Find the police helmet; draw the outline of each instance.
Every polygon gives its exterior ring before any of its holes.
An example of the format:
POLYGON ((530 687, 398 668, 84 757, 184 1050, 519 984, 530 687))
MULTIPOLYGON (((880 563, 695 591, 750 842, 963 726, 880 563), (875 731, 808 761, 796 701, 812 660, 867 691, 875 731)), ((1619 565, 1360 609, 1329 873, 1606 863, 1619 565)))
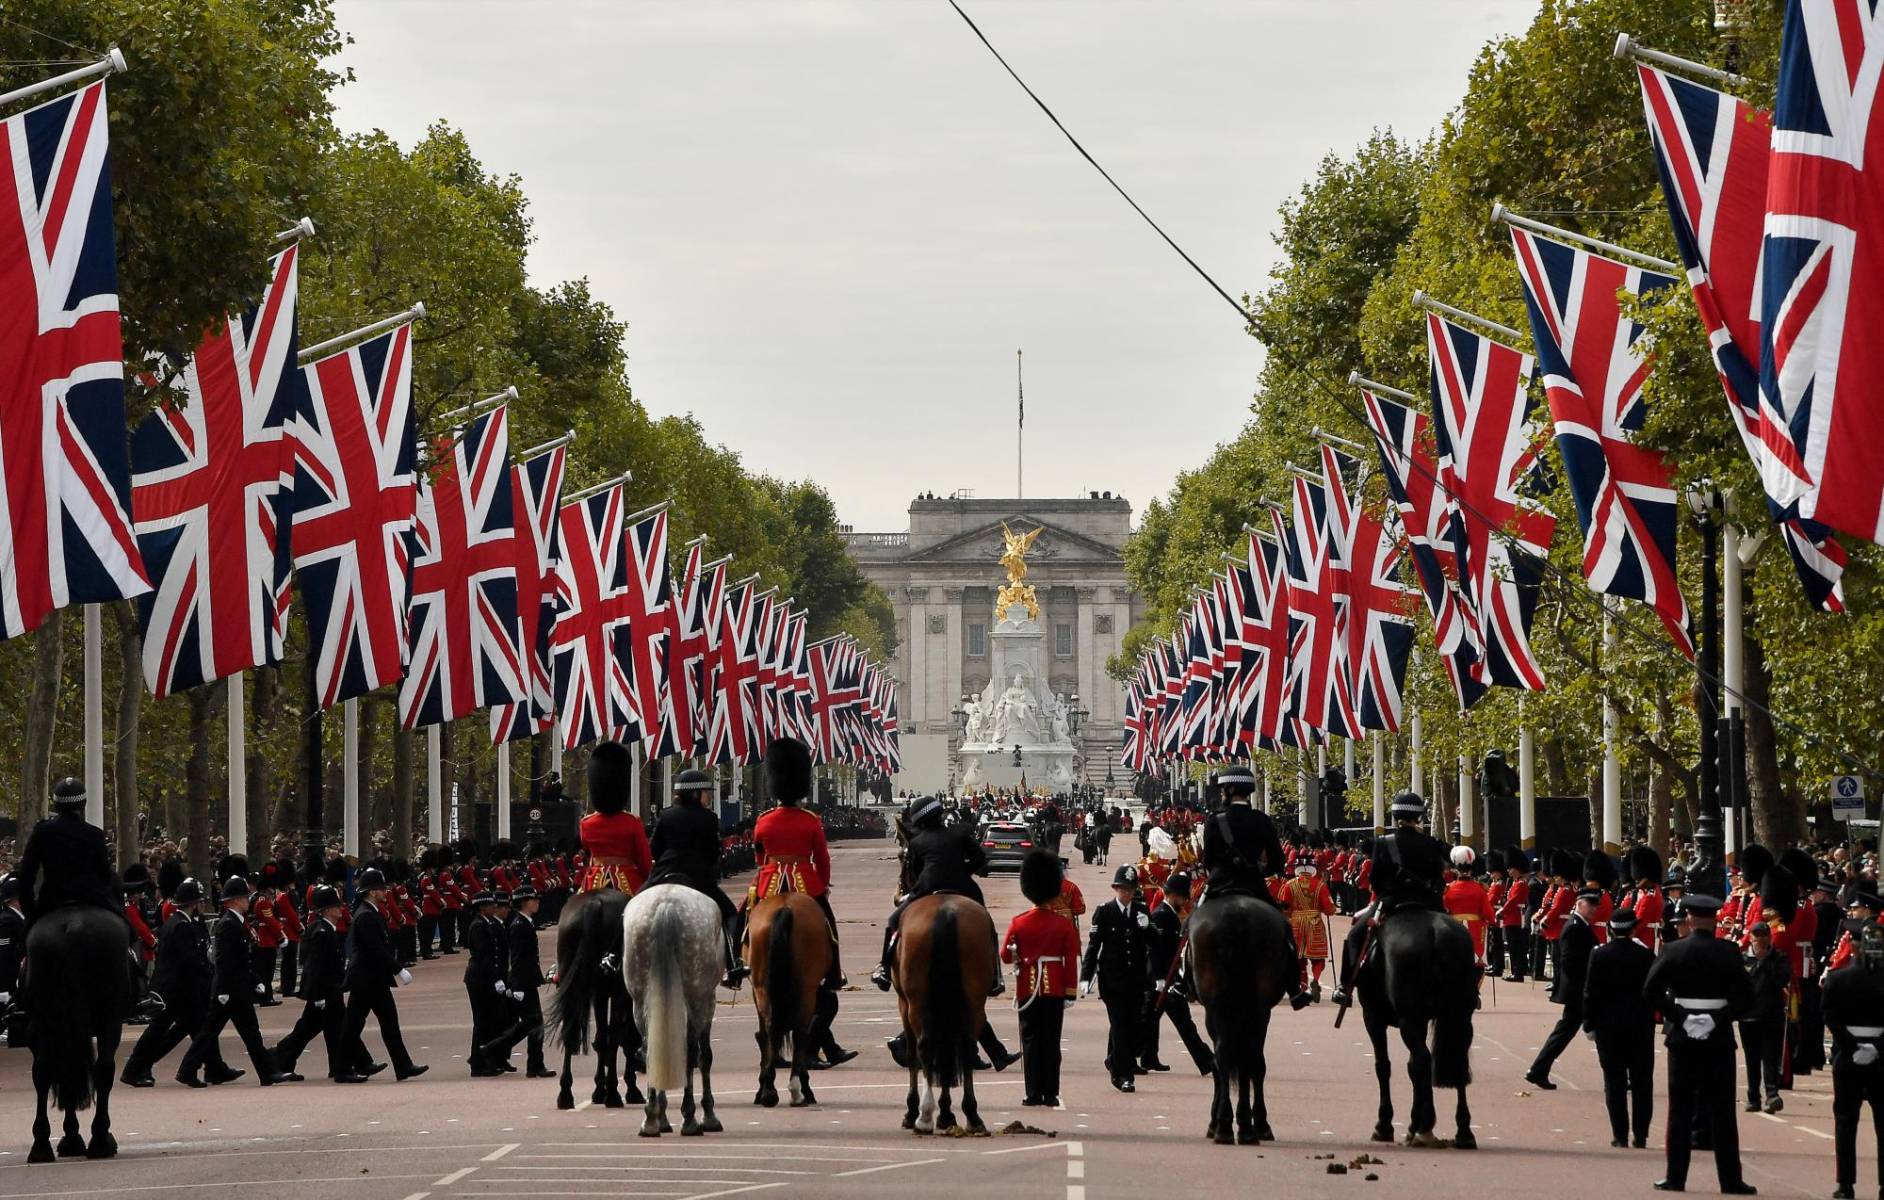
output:
POLYGON ((245 877, 238 875, 228 878, 224 883, 221 893, 221 899, 225 901, 236 899, 246 898, 252 893, 252 888, 245 877))
POLYGON ((185 906, 199 902, 204 899, 204 892, 201 884, 194 877, 186 877, 178 883, 171 898, 176 905, 185 906))
POLYGON ((54 785, 51 798, 52 807, 60 811, 82 811, 85 806, 87 799, 85 786, 79 779, 67 776, 61 779, 54 785))
POLYGON ((940 797, 931 795, 916 798, 909 803, 905 812, 905 819, 908 824, 919 827, 940 822, 943 805, 940 797))
POLYGON ((706 772, 696 769, 688 769, 681 772, 675 781, 674 790, 677 802, 709 801, 714 788, 713 778, 706 772))
POLYGON ((341 906, 343 901, 337 889, 330 885, 320 884, 313 888, 309 906, 312 911, 318 912, 331 907, 341 906))
POLYGON ((1426 812, 1426 802, 1418 793, 1407 791, 1394 796, 1390 806, 1390 816, 1397 821, 1422 819, 1426 812))
POLYGON ((375 890, 383 890, 388 886, 384 874, 377 868, 369 867, 360 872, 356 880, 356 891, 362 893, 375 890))

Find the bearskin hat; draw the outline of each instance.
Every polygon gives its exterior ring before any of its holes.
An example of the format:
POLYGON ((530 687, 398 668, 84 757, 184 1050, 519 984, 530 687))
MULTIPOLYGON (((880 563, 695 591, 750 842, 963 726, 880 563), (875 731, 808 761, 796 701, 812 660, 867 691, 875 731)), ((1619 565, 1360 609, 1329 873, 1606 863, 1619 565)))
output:
POLYGON ((768 790, 773 799, 784 804, 795 804, 809 797, 812 783, 812 763, 809 747, 797 738, 781 737, 772 740, 766 750, 764 763, 768 790))
POLYGON ((1652 846, 1638 846, 1630 851, 1627 862, 1630 881, 1648 880, 1658 885, 1664 876, 1664 866, 1661 856, 1652 846))
POLYGON ((1810 853, 1795 845, 1781 853, 1777 863, 1790 871, 1795 881, 1803 888, 1810 887, 1818 877, 1819 871, 1816 863, 1810 853))
POLYGON ((1503 874, 1507 867, 1507 863, 1504 854, 1497 850, 1488 850, 1481 861, 1484 871, 1494 876, 1503 874))
POLYGON ((1763 846, 1756 843, 1747 845, 1737 856, 1737 862, 1742 878, 1748 882, 1757 886, 1764 878, 1767 871, 1777 862, 1772 852, 1763 846))
POLYGON ((1560 876, 1567 880, 1576 876, 1578 872, 1577 860, 1574 854, 1565 849, 1558 848, 1551 850, 1549 857, 1549 875, 1560 876))
POLYGON ((344 859, 336 858, 326 863, 323 873, 323 881, 336 886, 344 884, 347 878, 348 866, 344 859))
POLYGON ((121 882, 127 890, 141 890, 150 884, 150 876, 148 868, 141 862, 135 861, 125 867, 121 876, 121 882))
POLYGON ((507 840, 501 840, 494 843, 491 850, 491 857, 493 862, 501 862, 509 860, 514 860, 517 856, 517 850, 514 842, 507 840))
POLYGON ((1582 869, 1582 880, 1607 889, 1615 884, 1617 875, 1615 862, 1608 854, 1599 849, 1590 851, 1585 857, 1582 869))
POLYGON ((428 846, 421 851, 419 858, 419 865, 422 870, 433 870, 438 866, 439 858, 438 848, 434 846, 428 846))
POLYGON ((1047 851, 1036 849, 1023 858, 1019 871, 1019 885, 1023 895, 1030 901, 1036 904, 1046 903, 1059 895, 1063 878, 1061 866, 1057 858, 1047 851))
POLYGON ((249 873, 249 866, 245 856, 238 854, 227 854, 216 867, 216 878, 220 881, 237 876, 247 877, 249 873))
POLYGON ((439 867, 451 867, 457 863, 457 856, 453 847, 447 844, 437 847, 437 862, 439 867))
POLYGON ((170 859, 160 865, 157 872, 157 883, 160 896, 164 898, 170 898, 174 896, 176 889, 186 876, 183 864, 175 859, 170 859))
POLYGON ((1760 897, 1762 910, 1768 917, 1789 924, 1796 916, 1799 903, 1799 890, 1797 877, 1783 864, 1775 864, 1765 872, 1760 881, 1760 897))
POLYGON ((590 805, 596 812, 615 815, 625 810, 629 803, 634 766, 630 750, 619 742, 608 740, 596 744, 591 751, 588 764, 588 780, 590 805))
POLYGON ((1529 870, 1530 862, 1530 856, 1520 845, 1514 844, 1505 849, 1505 861, 1507 869, 1515 868, 1521 871, 1529 870))
POLYGON ((1334 834, 1334 845, 1343 849, 1349 848, 1351 839, 1348 831, 1342 830, 1334 834))
POLYGON ((269 888, 278 888, 284 885, 278 864, 272 861, 265 861, 260 868, 257 882, 259 886, 269 888))

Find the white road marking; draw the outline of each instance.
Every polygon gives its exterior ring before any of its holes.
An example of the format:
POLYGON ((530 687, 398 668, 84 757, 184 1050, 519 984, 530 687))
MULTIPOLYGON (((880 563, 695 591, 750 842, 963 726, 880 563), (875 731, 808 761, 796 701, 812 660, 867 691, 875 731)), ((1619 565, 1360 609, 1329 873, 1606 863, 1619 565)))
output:
POLYGON ((1085 1188, 1081 1185, 1068 1185, 1067 1190, 1067 1200, 1085 1200, 1085 1188))
POLYGON ((714 1151, 696 1152, 677 1151, 672 1153, 631 1153, 627 1152, 553 1155, 531 1154, 518 1155, 517 1159, 540 1159, 557 1160, 580 1159, 637 1159, 653 1161, 678 1161, 682 1160, 723 1161, 756 1160, 761 1161, 842 1162, 894 1162, 898 1160, 880 1155, 861 1157, 840 1158, 829 1155, 799 1156, 788 1156, 772 1154, 746 1154, 714 1151))
MULTIPOLYGON (((1062 1143, 1055 1141, 1042 1141, 1036 1143, 979 1152, 985 1156, 1002 1155, 1046 1149, 1052 1149, 1064 1145, 1073 1148, 1081 1143, 1062 1143)), ((1069 1154, 1075 1153, 1069 1149, 1069 1154)))
POLYGON ((478 1168, 474 1166, 459 1169, 444 1176, 434 1182, 433 1188, 441 1188, 457 1182, 474 1173, 478 1168))
POLYGON ((578 1112, 584 1111, 592 1105, 593 1101, 590 1099, 585 1099, 576 1103, 571 1111, 578 1112))
POLYGON ((764 1183, 742 1187, 738 1187, 725 1190, 705 1193, 699 1193, 687 1196, 685 1200, 713 1200, 713 1198, 760 1190, 786 1186, 782 1183, 764 1183))
MULTIPOLYGON (((165 1151, 175 1149, 187 1151, 192 1158, 219 1157, 250 1157, 340 1153, 368 1153, 372 1154, 427 1153, 435 1151, 482 1149, 493 1144, 487 1143, 390 1147, 372 1147, 362 1146, 342 1147, 330 1146, 281 1149, 235 1149, 227 1150, 191 1149, 191 1143, 173 1141, 149 1145, 150 1150, 165 1151)), ((0 1165, 0 1171, 27 1163, 0 1165)))
POLYGON ((1085 1160, 1074 1160, 1070 1159, 1067 1163, 1067 1173, 1069 1179, 1083 1179, 1085 1175, 1085 1160))
POLYGON ((497 1161, 518 1148, 520 1144, 516 1143, 509 1143, 501 1146, 495 1150, 483 1157, 480 1161, 485 1163, 497 1161))
MULTIPOLYGON (((736 1144, 739 1150, 805 1150, 805 1142, 781 1143, 759 1143, 742 1141, 736 1144)), ((825 1150, 842 1150, 871 1152, 880 1154, 887 1148, 883 1146, 819 1143, 819 1148, 825 1150)), ((584 1149, 612 1143, 584 1142, 552 1142, 539 1144, 546 1148, 561 1149, 584 1149)), ((674 1157, 724 1157, 725 1153, 710 1149, 703 1151, 676 1151, 674 1157)), ((968 1154, 976 1151, 947 1149, 939 1147, 926 1147, 922 1152, 930 1154, 968 1154)), ((556 1157, 534 1154, 520 1157, 556 1157)), ((745 1155, 745 1157, 776 1157, 772 1156, 745 1155)), ((647 1155, 651 1157, 662 1157, 662 1155, 647 1155)))
MULTIPOLYGON (((117 1186, 109 1189, 114 1192, 152 1192, 193 1189, 206 1187, 229 1188, 260 1188, 291 1184, 350 1184, 391 1180, 424 1178, 424 1175, 392 1175, 356 1176, 325 1178, 302 1178, 236 1181, 194 1181, 186 1183, 151 1185, 117 1186)), ((10 1193, 10 1200, 49 1200, 53 1198, 75 1196, 98 1196, 101 1189, 94 1187, 68 1191, 20 1193, 10 1193)))
MULTIPOLYGON (((695 1167, 666 1164, 657 1166, 605 1165, 571 1165, 553 1166, 506 1166, 498 1169, 505 1171, 615 1171, 626 1172, 649 1171, 699 1172, 723 1171, 723 1168, 701 1166, 695 1167)), ((785 1169, 771 1169, 739 1167, 738 1171, 749 1174, 762 1174, 792 1176, 818 1176, 821 1172, 785 1169)))
POLYGON ((422 1191, 410 1195, 404 1198, 404 1200, 425 1200, 430 1195, 430 1191, 422 1191))
POLYGON ((834 1173, 833 1177, 848 1177, 902 1169, 915 1166, 926 1165, 943 1162, 944 1158, 930 1158, 904 1162, 884 1164, 842 1172, 834 1173))

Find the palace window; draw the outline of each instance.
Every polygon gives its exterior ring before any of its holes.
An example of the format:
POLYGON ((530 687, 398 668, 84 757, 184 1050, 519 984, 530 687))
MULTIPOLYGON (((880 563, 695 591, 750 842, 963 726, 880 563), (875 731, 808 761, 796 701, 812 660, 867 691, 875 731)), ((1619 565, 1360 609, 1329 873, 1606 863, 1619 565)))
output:
POLYGON ((1055 655, 1061 657, 1071 657, 1073 653, 1073 631, 1071 623, 1056 623, 1055 628, 1055 655))
POLYGON ((969 623, 968 628, 968 656, 977 657, 985 656, 987 652, 986 641, 986 625, 981 623, 969 623))

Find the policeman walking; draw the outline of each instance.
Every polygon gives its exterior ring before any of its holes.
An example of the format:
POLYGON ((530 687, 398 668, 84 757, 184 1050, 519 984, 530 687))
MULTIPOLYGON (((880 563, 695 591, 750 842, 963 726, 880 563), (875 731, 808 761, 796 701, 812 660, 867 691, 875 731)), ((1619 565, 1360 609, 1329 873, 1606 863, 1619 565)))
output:
POLYGON ((471 1008, 471 1051, 468 1064, 473 1077, 491 1077, 505 1074, 505 1069, 487 1051, 487 1045, 501 1033, 505 1025, 506 1000, 511 989, 506 978, 507 942, 503 925, 495 916, 496 897, 488 891, 481 891, 472 898, 471 904, 475 917, 466 931, 465 947, 469 956, 463 977, 471 1008))
POLYGON ((1620 907, 1609 920, 1610 940, 1590 953, 1583 996, 1583 1027, 1594 1043, 1603 1077, 1604 1096, 1612 1131, 1612 1147, 1626 1147, 1632 1130, 1634 1147, 1645 1148, 1652 1119, 1655 1013, 1643 996, 1643 986, 1656 955, 1636 937, 1639 921, 1634 909, 1620 907))
POLYGON ((1137 868, 1125 863, 1116 870, 1112 884, 1115 900, 1096 909, 1082 966, 1082 994, 1089 995, 1096 979, 1108 1016, 1107 1067, 1113 1086, 1121 1092, 1133 1092, 1142 1028, 1141 1021, 1150 987, 1147 971, 1151 930, 1150 916, 1139 897, 1137 868))
POLYGON ((1667 1174, 1653 1186, 1662 1191, 1685 1191, 1696 1113, 1702 1114, 1710 1131, 1721 1192, 1732 1195, 1754 1195, 1758 1190, 1742 1178, 1735 1109, 1736 1061, 1733 1023, 1751 1006, 1751 988, 1736 946, 1715 936, 1721 900, 1699 893, 1682 898, 1681 914, 1689 923, 1691 932, 1669 944, 1649 971, 1642 991, 1646 1000, 1665 1015, 1664 1038, 1668 1056, 1669 1108, 1666 1141, 1667 1174))
POLYGON ((1604 895, 1599 889, 1589 888, 1579 891, 1561 934, 1557 973, 1552 978, 1549 999, 1563 1006, 1563 1011, 1524 1077, 1525 1081, 1542 1090, 1555 1090, 1556 1086, 1549 1078, 1550 1069, 1584 1025, 1585 985, 1589 963, 1596 944, 1594 921, 1604 895))
POLYGON ((337 890, 327 883, 314 886, 309 907, 311 919, 302 932, 299 955, 300 993, 306 1005, 293 1028, 270 1052, 281 1070, 292 1072, 300 1055, 316 1035, 322 1036, 328 1058, 328 1075, 335 1083, 364 1083, 368 1080, 348 1053, 346 1000, 344 995, 345 959, 337 922, 345 907, 337 890))
POLYGON ((1181 870, 1167 877, 1160 904, 1150 912, 1151 931, 1147 964, 1152 991, 1141 1050, 1144 1070, 1165 1071, 1170 1068, 1158 1059, 1161 1019, 1168 1017, 1201 1074, 1207 1076, 1214 1074, 1214 1053, 1199 1035, 1190 1012, 1187 980, 1180 976, 1178 957, 1183 939, 1184 924, 1191 908, 1191 879, 1181 870))
POLYGON ((393 987, 413 981, 410 972, 402 968, 392 947, 385 920, 377 905, 384 900, 387 884, 381 871, 367 867, 357 879, 358 900, 349 927, 351 947, 345 982, 349 994, 347 1009, 347 1043, 356 1073, 371 1075, 384 1069, 384 1064, 372 1062, 361 1037, 369 1014, 375 1017, 398 1081, 424 1074, 429 1066, 413 1063, 402 1038, 393 987))
MULTIPOLYGON (((225 1025, 234 1025, 263 1086, 300 1080, 300 1076, 278 1071, 261 1036, 254 1003, 266 990, 255 976, 252 959, 253 941, 245 920, 252 889, 244 877, 234 874, 225 881, 222 893, 222 910, 212 928, 209 951, 213 965, 209 1011, 179 1067, 177 1081, 197 1089, 208 1085, 198 1072, 214 1058, 219 1037, 225 1025)), ((242 1072, 235 1069, 226 1078, 238 1078, 242 1072)))
MULTIPOLYGON (((178 884, 171 897, 173 911, 159 931, 150 991, 161 999, 164 1005, 147 1026, 132 1049, 121 1072, 120 1082, 133 1087, 154 1087, 151 1068, 179 1044, 202 1028, 209 1016, 213 971, 208 951, 209 935, 201 916, 206 896, 197 880, 188 877, 178 884)), ((220 1084, 237 1078, 244 1073, 227 1067, 218 1047, 212 1047, 203 1064, 205 1083, 220 1084)))
MULTIPOLYGON (((1834 1200, 1853 1200, 1856 1177, 1856 1149, 1859 1120, 1864 1104, 1870 1104, 1880 1154, 1884 1156, 1884 1023, 1884 970, 1884 928, 1872 923, 1861 930, 1853 962, 1827 974, 1822 985, 1822 1015, 1833 1040, 1832 1069, 1837 1183, 1834 1200)), ((1864 902, 1874 910, 1880 905, 1876 896, 1866 896, 1864 902)), ((1884 1177, 1880 1178, 1880 1192, 1884 1192, 1884 1177)))

